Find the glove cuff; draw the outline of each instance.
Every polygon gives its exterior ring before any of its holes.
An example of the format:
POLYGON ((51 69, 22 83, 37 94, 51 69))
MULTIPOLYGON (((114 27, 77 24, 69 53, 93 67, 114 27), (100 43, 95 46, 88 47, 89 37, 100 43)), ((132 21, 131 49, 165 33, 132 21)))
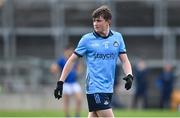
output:
POLYGON ((57 84, 57 86, 61 86, 65 83, 62 81, 58 81, 57 84))
POLYGON ((134 77, 132 76, 134 75, 129 74, 126 76, 131 79, 132 82, 134 77))

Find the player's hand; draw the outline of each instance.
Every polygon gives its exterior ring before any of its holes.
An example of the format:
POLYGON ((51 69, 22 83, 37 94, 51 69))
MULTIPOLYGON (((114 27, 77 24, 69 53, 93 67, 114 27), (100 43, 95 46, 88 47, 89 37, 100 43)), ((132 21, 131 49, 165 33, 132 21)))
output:
POLYGON ((54 96, 56 99, 60 99, 62 97, 63 85, 64 82, 62 81, 58 81, 57 84, 57 86, 55 90, 54 91, 54 96))
POLYGON ((122 79, 126 81, 125 86, 126 90, 129 90, 131 88, 133 80, 133 76, 130 74, 127 75, 127 76, 122 79))

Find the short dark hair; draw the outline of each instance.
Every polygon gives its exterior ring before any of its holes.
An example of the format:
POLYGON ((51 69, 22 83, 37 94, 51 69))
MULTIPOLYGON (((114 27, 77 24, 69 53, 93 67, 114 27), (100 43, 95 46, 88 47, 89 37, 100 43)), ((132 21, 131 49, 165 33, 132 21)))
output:
POLYGON ((111 20, 112 18, 111 10, 110 10, 108 6, 104 5, 94 10, 92 14, 92 15, 93 20, 95 18, 99 18, 101 15, 107 22, 107 20, 111 20))

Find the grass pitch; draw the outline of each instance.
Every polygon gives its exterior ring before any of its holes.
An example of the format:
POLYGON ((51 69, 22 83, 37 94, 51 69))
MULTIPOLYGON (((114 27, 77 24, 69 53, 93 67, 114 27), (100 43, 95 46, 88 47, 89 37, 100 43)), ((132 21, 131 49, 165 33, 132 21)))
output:
MULTIPOLYGON (((118 109, 114 110, 115 117, 180 117, 180 112, 176 111, 175 113, 175 111, 165 110, 129 110, 118 109)), ((31 110, 25 111, 19 110, 21 111, 17 110, 9 111, 1 110, 0 113, 0 117, 64 117, 64 113, 62 111, 48 110, 37 110, 33 111, 31 110)), ((81 113, 81 117, 87 117, 88 111, 84 111, 82 112, 81 113)), ((74 113, 72 111, 71 116, 72 117, 74 117, 74 113)))

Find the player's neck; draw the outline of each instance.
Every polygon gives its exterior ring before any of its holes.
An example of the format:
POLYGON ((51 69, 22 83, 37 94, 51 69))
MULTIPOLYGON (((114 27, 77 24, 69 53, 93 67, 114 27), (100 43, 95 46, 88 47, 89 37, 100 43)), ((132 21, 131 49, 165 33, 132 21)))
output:
POLYGON ((109 26, 107 29, 102 32, 99 33, 99 35, 101 35, 103 37, 107 37, 108 36, 110 31, 109 26))

